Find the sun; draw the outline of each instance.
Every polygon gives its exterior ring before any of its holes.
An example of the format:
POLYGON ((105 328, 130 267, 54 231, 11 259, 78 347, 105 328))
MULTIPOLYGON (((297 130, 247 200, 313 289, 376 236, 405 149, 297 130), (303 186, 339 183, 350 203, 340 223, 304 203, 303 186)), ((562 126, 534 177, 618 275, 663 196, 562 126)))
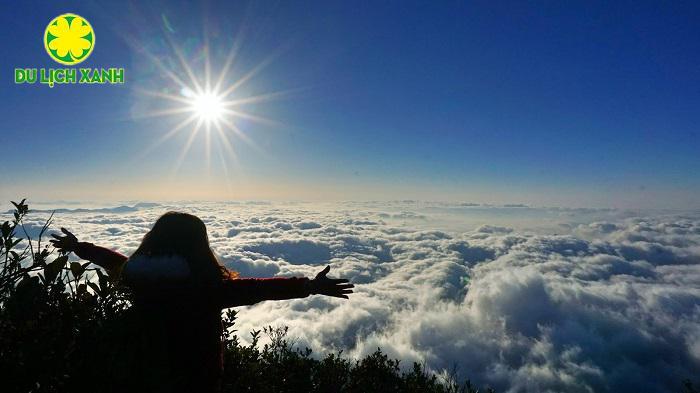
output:
POLYGON ((217 154, 224 173, 228 177, 228 161, 238 165, 236 154, 237 142, 242 142, 256 150, 260 150, 248 133, 262 128, 253 128, 253 123, 268 127, 278 127, 282 124, 258 113, 249 111, 250 106, 262 109, 258 104, 283 98, 295 93, 299 88, 253 94, 243 87, 274 60, 282 52, 276 51, 247 71, 240 68, 233 74, 234 64, 240 45, 239 36, 229 50, 227 56, 219 61, 211 61, 208 35, 204 34, 201 48, 191 48, 188 53, 168 35, 164 36, 173 53, 158 56, 145 49, 135 41, 131 42, 152 64, 165 77, 162 83, 151 89, 136 88, 137 92, 156 99, 156 109, 143 113, 142 117, 167 117, 179 120, 144 150, 141 156, 145 156, 168 140, 181 133, 188 135, 172 167, 171 176, 175 177, 183 161, 193 145, 201 142, 204 146, 204 162, 210 175, 212 155, 217 154), (218 68, 218 75, 213 75, 211 67, 218 68), (246 132, 239 126, 245 124, 246 132))
POLYGON ((204 93, 193 95, 191 98, 191 102, 190 107, 193 113, 203 122, 212 124, 220 121, 225 114, 225 107, 223 98, 213 92, 202 92, 204 93))

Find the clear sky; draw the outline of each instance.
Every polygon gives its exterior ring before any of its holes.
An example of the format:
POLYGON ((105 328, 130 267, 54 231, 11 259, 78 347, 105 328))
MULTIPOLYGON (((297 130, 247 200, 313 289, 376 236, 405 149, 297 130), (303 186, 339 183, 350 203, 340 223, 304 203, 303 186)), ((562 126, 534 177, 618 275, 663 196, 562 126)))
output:
POLYGON ((4 56, 0 66, 3 168, 0 172, 0 198, 28 198, 36 200, 317 199, 416 199, 545 205, 686 208, 700 208, 700 4, 692 2, 577 2, 407 1, 361 2, 346 1, 212 2, 37 2, 27 1, 1 5, 4 56), (239 110, 271 121, 231 116, 231 120, 245 137, 226 131, 236 156, 229 154, 218 134, 210 135, 210 163, 207 159, 207 132, 198 132, 178 167, 178 159, 195 126, 188 125, 161 144, 154 143, 188 115, 150 116, 177 102, 155 96, 153 92, 181 95, 182 91, 156 62, 189 84, 191 79, 177 58, 177 50, 201 84, 205 78, 204 58, 211 60, 211 74, 218 77, 234 44, 241 44, 223 83, 230 86, 261 64, 258 72, 237 87, 228 100, 239 100, 282 91, 263 100, 241 104, 239 110), (125 85, 15 85, 14 68, 60 68, 46 53, 42 36, 50 20, 68 11, 88 19, 96 36, 91 56, 77 67, 124 67, 125 85))

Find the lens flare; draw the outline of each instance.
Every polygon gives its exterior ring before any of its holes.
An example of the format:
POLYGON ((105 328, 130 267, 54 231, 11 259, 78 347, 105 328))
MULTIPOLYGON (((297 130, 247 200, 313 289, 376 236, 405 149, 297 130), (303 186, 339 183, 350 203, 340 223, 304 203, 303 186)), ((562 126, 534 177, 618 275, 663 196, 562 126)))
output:
POLYGON ((222 62, 212 62, 208 40, 206 34, 201 48, 187 53, 173 40, 171 31, 165 37, 171 49, 171 57, 162 54, 156 55, 140 45, 138 40, 126 40, 149 60, 166 79, 167 88, 163 86, 150 90, 136 88, 138 92, 157 99, 159 104, 158 109, 144 114, 142 117, 167 117, 181 120, 167 131, 141 154, 146 155, 176 135, 185 132, 189 133, 173 167, 172 175, 175 175, 192 146, 200 141, 204 144, 207 169, 210 170, 211 154, 212 147, 216 147, 225 172, 229 172, 221 150, 227 153, 232 161, 237 162, 235 150, 236 142, 241 141, 260 151, 249 136, 240 128, 240 122, 279 126, 279 123, 257 113, 247 112, 246 106, 259 104, 286 96, 300 89, 266 92, 262 94, 246 94, 241 87, 247 84, 276 58, 281 52, 274 53, 248 71, 235 78, 231 78, 231 70, 241 44, 239 36, 222 62), (202 69, 197 72, 194 67, 204 61, 202 69), (212 75, 212 68, 218 68, 218 75, 212 75), (177 86, 173 93, 172 85, 177 86))

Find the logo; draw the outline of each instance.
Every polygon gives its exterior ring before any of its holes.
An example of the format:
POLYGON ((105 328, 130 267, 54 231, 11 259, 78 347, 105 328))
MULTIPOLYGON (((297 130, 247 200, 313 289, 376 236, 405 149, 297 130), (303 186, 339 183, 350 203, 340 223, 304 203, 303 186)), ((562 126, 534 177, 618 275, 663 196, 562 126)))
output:
MULTIPOLYGON (((95 33, 91 24, 82 16, 72 13, 66 13, 56 17, 50 21, 44 32, 43 39, 44 47, 51 59, 63 65, 74 66, 86 60, 93 51, 95 44, 95 33)), ((38 83, 53 87, 57 84, 123 84, 125 79, 124 68, 120 67, 104 68, 15 68, 14 84, 34 84, 38 83)))
POLYGON ((44 42, 45 48, 50 57, 57 62, 66 65, 74 65, 80 63, 89 57, 94 47, 95 39, 93 28, 86 19, 78 15, 70 13, 66 13, 54 18, 48 25, 44 34, 44 42))

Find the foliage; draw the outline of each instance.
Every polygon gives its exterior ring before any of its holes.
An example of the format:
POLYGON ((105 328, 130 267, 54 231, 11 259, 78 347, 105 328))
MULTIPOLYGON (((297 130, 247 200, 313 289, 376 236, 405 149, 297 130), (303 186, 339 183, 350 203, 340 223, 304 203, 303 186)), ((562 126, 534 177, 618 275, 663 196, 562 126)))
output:
POLYGON ((23 222, 29 210, 24 200, 14 204, 13 220, 4 222, 1 227, 0 252, 0 383, 4 392, 43 392, 76 391, 75 387, 88 383, 99 383, 98 365, 104 366, 113 334, 118 328, 118 322, 130 306, 128 292, 114 285, 100 269, 88 268, 89 263, 69 262, 67 256, 41 242, 51 223, 51 217, 44 223, 37 240, 32 239, 23 222))
MULTIPOLYGON (((312 349, 297 349, 287 338, 287 327, 265 327, 262 331, 270 340, 261 350, 257 349, 261 331, 252 332, 252 342, 250 346, 241 346, 235 336, 226 342, 225 361, 224 392, 237 392, 243 390, 259 392, 389 392, 472 393, 479 392, 468 382, 462 386, 452 381, 441 381, 418 363, 414 363, 413 368, 407 372, 401 372, 398 360, 391 359, 379 349, 363 359, 354 362, 343 357, 342 353, 330 354, 319 360, 311 357, 312 349)), ((224 316, 227 322, 235 315, 224 316)))

